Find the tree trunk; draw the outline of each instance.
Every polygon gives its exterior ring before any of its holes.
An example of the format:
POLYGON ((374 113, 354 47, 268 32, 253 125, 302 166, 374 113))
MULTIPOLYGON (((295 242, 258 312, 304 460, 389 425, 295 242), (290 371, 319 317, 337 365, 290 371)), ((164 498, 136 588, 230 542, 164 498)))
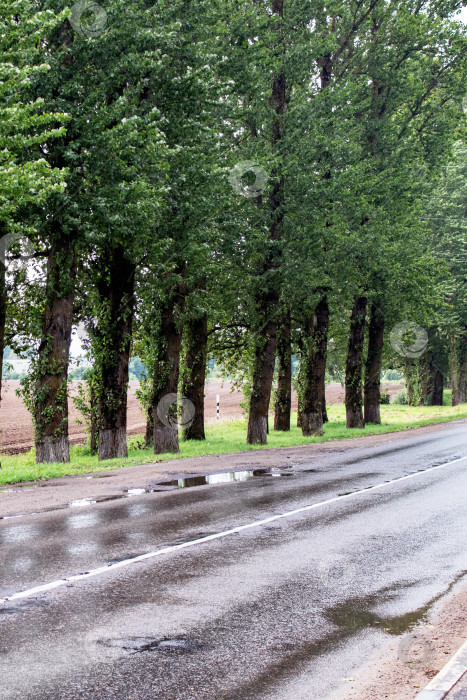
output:
MULTIPOLYGON (((252 389, 250 400, 247 439, 247 444, 266 444, 268 431, 268 417, 275 362, 275 354, 277 342, 277 323, 273 317, 266 322, 262 341, 258 339, 255 350, 255 356, 252 389)), ((271 314, 275 311, 280 295, 271 293, 268 306, 271 314)))
POLYGON ((52 244, 47 263, 47 284, 46 301, 43 318, 42 337, 38 354, 38 369, 34 391, 34 412, 36 459, 36 464, 57 462, 66 463, 70 461, 68 433, 68 390, 67 381, 72 328, 76 270, 76 254, 74 241, 60 230, 52 244))
POLYGON ((99 444, 99 429, 98 406, 98 396, 94 384, 91 379, 90 398, 90 407, 91 411, 90 418, 90 450, 92 455, 98 454, 99 444))
POLYGON ((311 323, 310 314, 306 314, 303 320, 303 328, 298 338, 299 356, 299 367, 296 385, 297 385, 297 427, 302 428, 303 401, 304 381, 306 361, 309 339, 311 335, 311 323))
POLYGON ((99 332, 102 344, 100 361, 101 365, 99 408, 99 460, 106 460, 114 458, 123 458, 128 456, 127 441, 127 397, 129 374, 129 363, 134 311, 135 264, 127 258, 125 248, 118 246, 106 250, 108 274, 100 286, 101 297, 106 306, 105 313, 99 332))
POLYGON ((290 431, 291 410, 292 380, 292 363, 291 340, 291 327, 290 310, 285 310, 280 327, 278 331, 277 353, 278 369, 278 383, 276 396, 275 409, 274 430, 281 431, 290 431))
POLYGON ((303 408, 301 420, 302 434, 306 436, 317 436, 323 434, 323 408, 325 404, 325 381, 327 346, 329 322, 329 308, 326 296, 323 296, 316 307, 314 313, 311 328, 311 334, 304 376, 303 408))
POLYGON ((460 405, 459 394, 459 371, 458 348, 458 339, 454 337, 451 340, 450 367, 451 378, 452 400, 452 406, 460 405))
POLYGON ((6 315, 7 304, 6 283, 6 267, 4 261, 0 259, 0 403, 2 399, 3 369, 4 362, 3 358, 5 349, 5 337, 6 315))
POLYGON ((346 388, 345 392, 346 414, 346 422, 347 428, 364 428, 364 423, 362 407, 362 372, 365 322, 367 303, 366 297, 355 297, 351 318, 348 351, 346 365, 346 388))
POLYGON ((177 397, 179 377, 181 344, 182 338, 179 315, 183 312, 185 297, 185 285, 178 283, 171 291, 162 303, 159 336, 156 340, 156 356, 153 386, 153 401, 152 405, 154 429, 153 434, 154 454, 179 452, 177 397))
MULTIPOLYGON (((269 237, 263 270, 263 275, 267 282, 267 288, 258 292, 256 299, 257 312, 262 323, 256 334, 252 389, 250 401, 247 437, 247 444, 266 444, 268 431, 268 417, 274 370, 277 339, 277 314, 280 295, 280 285, 279 274, 281 262, 281 255, 279 244, 281 240, 284 215, 284 176, 280 164, 271 174, 272 185, 269 200, 270 222, 269 237)), ((284 131, 284 119, 287 108, 286 78, 284 68, 282 65, 272 80, 272 89, 269 103, 276 113, 272 128, 272 150, 279 155, 284 131)), ((272 0, 272 13, 283 19, 283 0, 272 0)), ((278 33, 278 49, 283 42, 282 21, 275 26, 278 33)))
POLYGON ((467 402, 467 360, 465 360, 460 363, 459 372, 459 381, 458 398, 459 404, 463 404, 467 402))
POLYGON ((324 375, 323 382, 323 399, 322 408, 323 424, 329 422, 328 413, 327 415, 326 396, 326 388, 325 377, 324 375))
POLYGON ((419 358, 412 359, 408 359, 405 364, 404 375, 405 373, 408 401, 410 406, 421 406, 429 403, 431 389, 430 362, 425 354, 419 358))
POLYGON ((407 395, 408 405, 413 407, 415 404, 415 397, 413 376, 414 372, 414 368, 415 362, 411 359, 406 359, 403 370, 405 379, 407 395))
POLYGON ((452 405, 455 406, 466 402, 467 356, 467 339, 464 337, 452 339, 450 360, 451 370, 452 396, 452 405))
POLYGON ((298 374, 297 379, 297 427, 301 428, 302 423, 303 403, 303 367, 305 360, 305 356, 303 350, 300 354, 300 362, 298 374))
POLYGON ((145 435, 145 440, 146 448, 153 444, 154 438, 154 422, 152 408, 147 417, 145 435))
POLYGON ((193 404, 194 414, 192 420, 183 430, 184 440, 205 440, 204 415, 205 384, 206 374, 208 330, 207 321, 207 315, 203 314, 187 321, 184 327, 184 334, 186 342, 185 371, 182 386, 183 397, 187 399, 193 404))
POLYGON ((429 366, 429 383, 428 404, 434 406, 443 406, 444 381, 444 377, 442 372, 431 359, 429 366))
POLYGON ((373 303, 371 307, 370 321, 369 325, 368 350, 365 368, 364 393, 364 419, 365 423, 381 424, 380 408, 381 398, 381 381, 382 357, 384 341, 384 315, 379 305, 373 303))

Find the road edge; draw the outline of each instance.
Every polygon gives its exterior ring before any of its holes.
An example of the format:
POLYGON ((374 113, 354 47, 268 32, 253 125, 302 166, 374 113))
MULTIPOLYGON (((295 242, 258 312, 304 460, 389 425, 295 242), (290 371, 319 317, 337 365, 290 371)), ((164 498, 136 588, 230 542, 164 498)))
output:
POLYGON ((430 682, 423 691, 416 696, 415 700, 443 700, 451 690, 467 671, 467 639, 450 660, 434 678, 430 682))

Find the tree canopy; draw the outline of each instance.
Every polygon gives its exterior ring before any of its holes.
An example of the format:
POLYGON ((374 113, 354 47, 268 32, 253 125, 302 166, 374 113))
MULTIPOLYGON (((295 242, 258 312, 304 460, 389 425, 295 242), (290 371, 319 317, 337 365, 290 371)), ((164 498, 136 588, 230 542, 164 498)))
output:
POLYGON ((71 336, 80 327, 90 366, 85 373, 88 389, 81 398, 92 426, 93 447, 102 459, 126 455, 126 413, 130 358, 142 358, 140 398, 148 419, 146 437, 157 453, 178 450, 178 426, 186 439, 204 439, 204 387, 208 359, 214 360, 228 378, 244 387, 248 406, 248 443, 266 443, 273 401, 276 430, 289 429, 292 376, 300 398, 299 422, 305 435, 320 434, 326 419, 324 383, 331 374, 345 381, 348 428, 379 421, 380 379, 383 366, 405 370, 411 402, 437 402, 444 386, 452 384, 454 402, 465 401, 467 357, 464 101, 467 82, 467 31, 458 18, 457 0, 341 0, 324 5, 318 0, 193 0, 108 0, 89 9, 81 1, 66 9, 57 0, 0 2, 0 141, 0 213, 3 265, 0 279, 0 357, 7 344, 32 361, 22 392, 34 420, 37 461, 68 461, 68 383, 71 336), (189 422, 177 416, 177 395, 194 408, 189 422))

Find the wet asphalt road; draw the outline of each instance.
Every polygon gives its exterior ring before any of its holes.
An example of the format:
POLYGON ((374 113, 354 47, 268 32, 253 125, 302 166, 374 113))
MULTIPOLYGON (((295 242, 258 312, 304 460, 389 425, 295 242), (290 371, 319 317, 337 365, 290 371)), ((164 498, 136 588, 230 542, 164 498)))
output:
POLYGON ((446 697, 446 700, 467 700, 467 672, 455 685, 446 697))
POLYGON ((465 538, 467 479, 467 460, 429 472, 422 470, 467 456, 467 426, 461 423, 439 433, 407 438, 375 448, 343 450, 341 445, 315 463, 290 464, 289 469, 237 482, 138 496, 111 502, 0 521, 0 597, 171 545, 179 544, 380 484, 416 472, 417 476, 215 540, 199 544, 17 601, 0 604, 0 698, 28 700, 122 699, 127 700, 258 700, 324 700, 363 664, 367 656, 422 617, 431 603, 448 591, 467 570, 465 538))
POLYGON ((467 672, 458 682, 446 697, 449 700, 467 700, 467 672))

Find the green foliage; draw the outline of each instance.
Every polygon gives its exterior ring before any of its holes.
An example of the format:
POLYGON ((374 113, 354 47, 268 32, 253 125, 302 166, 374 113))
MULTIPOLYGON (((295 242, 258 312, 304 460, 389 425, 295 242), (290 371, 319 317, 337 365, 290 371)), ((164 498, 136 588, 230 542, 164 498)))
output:
POLYGON ((380 404, 383 405, 387 405, 391 403, 391 398, 389 392, 386 390, 385 392, 381 393, 380 398, 380 404))
MULTIPOLYGON (((207 313, 212 376, 228 378, 250 398, 255 360, 263 347, 267 328, 283 300, 291 308, 295 387, 301 392, 298 358, 306 352, 311 314, 324 288, 331 308, 328 377, 343 381, 350 308, 355 293, 379 299, 385 311, 387 339, 395 323, 409 319, 430 327, 430 349, 439 365, 447 366, 447 344, 457 343, 458 365, 462 361, 467 334, 466 259, 466 150, 462 140, 466 122, 461 107, 467 76, 466 28, 454 20, 455 2, 398 0, 372 3, 355 0, 328 7, 317 1, 285 0, 283 19, 268 2, 197 0, 107 0, 105 26, 90 36, 88 27, 77 28, 71 11, 58 0, 45 0, 39 7, 31 0, 0 0, 1 35, 0 40, 0 234, 7 242, 9 266, 0 294, 7 318, 0 325, 13 349, 34 354, 30 375, 23 383, 23 396, 40 429, 52 420, 48 378, 58 378, 65 365, 51 366, 46 359, 48 309, 54 296, 73 295, 74 324, 81 321, 89 332, 86 350, 93 372, 94 389, 113 407, 122 403, 126 387, 103 386, 104 369, 117 361, 131 343, 130 377, 142 381, 138 396, 147 411, 160 380, 169 370, 161 364, 161 310, 169 299, 176 306, 175 323, 181 332, 185 319, 207 313), (134 271, 134 289, 117 305, 112 263, 115 250, 134 271), (284 79, 287 109, 277 113, 270 85, 278 76, 284 79), (69 244, 55 271, 46 273, 46 262, 64 240, 69 244), (259 167, 265 176, 258 197, 244 197, 259 167), (241 164, 250 162, 235 188, 229 180, 241 164), (35 257, 23 264, 29 240, 35 257), (127 323, 124 336, 117 334, 120 323, 127 323)), ((423 400, 423 383, 413 370, 409 393, 414 404, 423 400)), ((88 384, 76 399, 89 426, 91 405, 88 384)), ((404 362, 386 343, 385 366, 402 367, 404 362)), ((66 400, 66 380, 57 393, 58 409, 66 400)), ((390 381, 403 376, 394 368, 384 375, 390 381)), ((70 378, 83 379, 83 369, 71 371, 70 378)))
POLYGON ((31 100, 29 94, 30 86, 39 76, 47 73, 51 68, 41 54, 39 45, 45 34, 52 31, 64 21, 65 11, 56 15, 50 11, 37 11, 37 5, 29 0, 1 0, 0 5, 0 18, 3 26, 0 36, 0 221, 3 230, 6 224, 11 225, 13 216, 19 207, 30 202, 40 202, 53 192, 63 191, 63 172, 56 168, 51 168, 45 159, 37 153, 37 145, 52 141, 65 133, 62 125, 68 121, 68 116, 59 110, 49 113, 41 96, 31 100))
POLYGON ((407 390, 408 389, 404 388, 395 394, 392 400, 392 403, 396 405, 408 405, 409 403, 408 399, 407 390))
POLYGON ((397 370, 393 369, 389 369, 391 370, 387 370, 384 374, 384 380, 389 381, 393 381, 402 380, 403 378, 403 374, 397 370))
POLYGON ((77 367, 76 369, 72 370, 68 373, 68 377, 70 381, 83 380, 86 378, 87 371, 87 367, 77 367))

